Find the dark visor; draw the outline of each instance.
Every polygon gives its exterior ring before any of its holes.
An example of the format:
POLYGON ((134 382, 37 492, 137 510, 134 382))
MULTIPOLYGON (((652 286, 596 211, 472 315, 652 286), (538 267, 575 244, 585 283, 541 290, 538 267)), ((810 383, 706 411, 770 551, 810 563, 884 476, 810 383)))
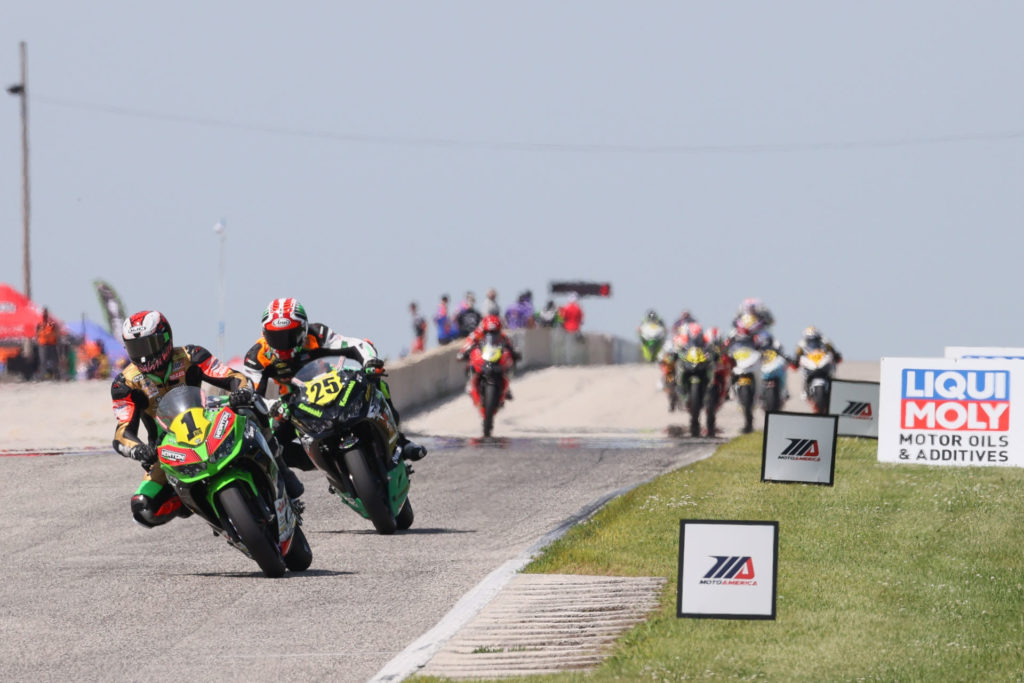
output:
POLYGON ((167 342, 161 338, 165 335, 150 335, 136 339, 128 339, 124 341, 125 348, 131 361, 137 361, 143 358, 151 358, 157 355, 163 348, 167 342))
POLYGON ((280 351, 293 349, 298 346, 303 331, 301 327, 294 327, 294 328, 283 330, 264 330, 264 337, 268 345, 272 348, 280 351))

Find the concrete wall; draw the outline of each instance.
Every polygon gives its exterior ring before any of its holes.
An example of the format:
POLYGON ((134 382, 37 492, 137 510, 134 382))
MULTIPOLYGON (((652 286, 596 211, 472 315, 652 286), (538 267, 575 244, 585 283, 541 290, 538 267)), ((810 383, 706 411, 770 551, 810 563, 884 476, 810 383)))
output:
MULTIPOLYGON (((638 344, 607 335, 587 333, 578 337, 558 329, 510 330, 509 335, 522 356, 518 369, 529 370, 558 365, 594 365, 635 362, 640 358, 638 344)), ((388 381, 398 411, 411 411, 433 402, 462 392, 466 384, 465 363, 455 359, 460 343, 456 342, 388 363, 388 381)))

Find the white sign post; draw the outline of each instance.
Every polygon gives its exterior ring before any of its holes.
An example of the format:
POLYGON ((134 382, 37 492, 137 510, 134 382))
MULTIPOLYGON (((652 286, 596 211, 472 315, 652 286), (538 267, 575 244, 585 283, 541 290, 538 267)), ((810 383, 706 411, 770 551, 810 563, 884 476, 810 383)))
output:
POLYGON ((1024 466, 1024 369, 1024 364, 1017 360, 995 359, 882 358, 879 409, 878 461, 893 463, 910 463, 955 466, 1024 466))
POLYGON ((814 415, 799 413, 770 413, 766 415, 763 441, 761 481, 769 481, 833 485, 838 418, 833 415, 814 415))
POLYGON ((842 380, 833 380, 830 396, 829 414, 839 416, 837 435, 878 438, 878 422, 877 417, 880 382, 873 382, 842 380))
POLYGON ((778 548, 778 521, 680 520, 677 608, 677 617, 739 619, 775 619, 778 548))

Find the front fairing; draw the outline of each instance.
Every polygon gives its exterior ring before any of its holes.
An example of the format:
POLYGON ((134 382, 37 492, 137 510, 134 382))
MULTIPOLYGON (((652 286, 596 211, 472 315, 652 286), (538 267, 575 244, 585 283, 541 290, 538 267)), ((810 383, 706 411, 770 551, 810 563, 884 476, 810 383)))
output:
POLYGON ((392 453, 397 444, 397 425, 391 409, 376 383, 362 372, 331 363, 333 359, 321 358, 306 364, 296 374, 292 382, 293 391, 289 395, 292 422, 303 436, 303 443, 312 458, 316 456, 320 442, 338 437, 343 451, 355 446, 357 438, 353 433, 362 424, 370 424, 378 431, 392 453))
POLYGON ((214 500, 216 493, 231 482, 241 480, 256 494, 265 491, 271 500, 280 498, 276 485, 278 478, 277 466, 264 436, 252 420, 223 406, 212 405, 207 409, 205 398, 197 387, 177 387, 161 398, 157 411, 157 421, 165 431, 158 447, 158 464, 185 505, 219 529, 219 517, 214 500))

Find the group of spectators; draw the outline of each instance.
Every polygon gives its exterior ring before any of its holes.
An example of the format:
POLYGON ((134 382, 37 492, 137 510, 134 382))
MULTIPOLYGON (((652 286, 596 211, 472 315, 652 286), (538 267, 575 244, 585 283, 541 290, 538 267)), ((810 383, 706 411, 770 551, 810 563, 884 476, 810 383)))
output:
MULTIPOLYGON (((436 330, 437 343, 442 346, 469 336, 485 316, 496 315, 502 318, 505 328, 513 330, 539 327, 561 328, 578 336, 583 320, 583 312, 575 294, 571 294, 566 304, 559 306, 550 298, 543 308, 538 310, 534 308, 532 291, 528 290, 519 293, 515 301, 502 312, 495 288, 487 291, 485 300, 479 308, 474 293, 468 290, 456 309, 447 294, 442 295, 433 320, 436 330)), ((411 351, 415 353, 425 350, 428 327, 427 320, 423 317, 416 302, 411 302, 409 308, 412 319, 414 336, 411 351)))
POLYGON ((109 378, 114 369, 101 340, 82 339, 64 333, 57 321, 50 316, 48 309, 44 309, 32 339, 24 339, 18 346, 9 348, 0 353, 0 374, 28 381, 53 381, 75 379, 98 379, 109 378))

